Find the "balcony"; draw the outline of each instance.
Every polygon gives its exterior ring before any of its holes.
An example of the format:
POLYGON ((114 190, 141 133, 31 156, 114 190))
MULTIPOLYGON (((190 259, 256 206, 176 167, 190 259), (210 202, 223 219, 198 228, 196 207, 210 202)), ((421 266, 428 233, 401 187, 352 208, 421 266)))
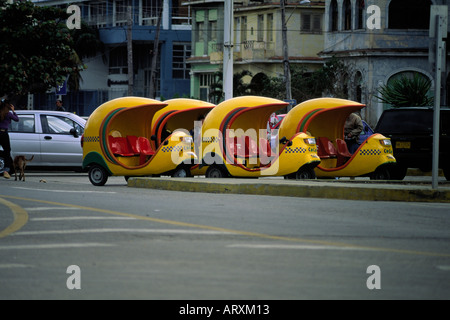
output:
POLYGON ((243 43, 236 46, 235 53, 240 52, 240 59, 248 61, 261 61, 266 60, 274 56, 275 56, 275 42, 269 42, 252 40, 248 40, 243 42, 243 43))

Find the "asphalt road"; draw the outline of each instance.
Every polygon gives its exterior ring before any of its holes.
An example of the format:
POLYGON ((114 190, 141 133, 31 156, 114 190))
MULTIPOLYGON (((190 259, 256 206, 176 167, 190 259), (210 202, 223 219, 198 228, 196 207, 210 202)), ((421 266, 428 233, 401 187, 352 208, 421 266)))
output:
POLYGON ((208 299, 231 300, 368 299, 450 299, 450 203, 431 203, 367 201, 184 192, 129 188, 122 177, 112 177, 104 187, 93 187, 85 174, 62 173, 29 173, 26 182, 0 180, 0 299, 98 299, 203 300, 208 299))

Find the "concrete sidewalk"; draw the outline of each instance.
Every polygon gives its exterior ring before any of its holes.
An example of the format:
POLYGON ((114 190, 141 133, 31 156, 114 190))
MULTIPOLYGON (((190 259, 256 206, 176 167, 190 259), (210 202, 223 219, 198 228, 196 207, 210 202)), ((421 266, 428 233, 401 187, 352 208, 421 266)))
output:
POLYGON ((228 178, 218 179, 207 179, 203 177, 183 178, 175 178, 165 177, 157 178, 133 177, 128 180, 128 187, 147 188, 163 190, 214 193, 263 195, 278 196, 337 199, 375 201, 402 201, 425 202, 450 202, 450 182, 441 182, 436 190, 431 189, 431 183, 420 181, 381 181, 341 179, 337 180, 286 180, 278 177, 253 179, 228 178))

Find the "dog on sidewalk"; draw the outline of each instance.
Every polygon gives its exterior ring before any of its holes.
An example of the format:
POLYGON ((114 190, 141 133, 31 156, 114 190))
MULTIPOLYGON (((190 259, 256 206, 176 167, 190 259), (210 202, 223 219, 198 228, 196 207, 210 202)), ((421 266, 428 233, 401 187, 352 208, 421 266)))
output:
POLYGON ((19 180, 21 180, 25 181, 25 169, 27 165, 27 163, 33 160, 34 158, 34 154, 30 159, 26 159, 25 156, 21 155, 15 157, 13 162, 15 174, 15 181, 17 181, 17 175, 19 172, 19 180))

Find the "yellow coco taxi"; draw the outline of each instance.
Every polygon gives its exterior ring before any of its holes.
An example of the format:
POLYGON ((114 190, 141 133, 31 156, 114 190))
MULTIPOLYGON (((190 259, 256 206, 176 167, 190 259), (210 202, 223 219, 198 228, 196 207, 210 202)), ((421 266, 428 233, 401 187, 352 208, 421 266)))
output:
POLYGON ((301 179, 314 178, 314 168, 321 160, 317 157, 315 139, 305 133, 294 133, 277 141, 276 147, 272 149, 267 139, 267 122, 271 114, 276 111, 285 108, 288 104, 282 101, 270 98, 254 96, 243 96, 229 99, 219 104, 211 110, 205 119, 202 128, 202 147, 198 156, 201 161, 200 167, 207 167, 206 178, 218 177, 250 177, 273 176, 283 176, 301 179))
POLYGON ((166 174, 177 176, 179 171, 190 170, 183 161, 189 162, 196 157, 191 151, 191 138, 188 134, 181 132, 175 133, 157 148, 153 148, 150 142, 152 129, 151 124, 154 114, 168 105, 156 100, 138 97, 123 97, 106 102, 97 108, 88 119, 82 139, 83 151, 83 168, 88 168, 88 175, 92 185, 101 186, 105 184, 109 176, 144 176, 166 174))
POLYGON ((318 148, 318 152, 321 162, 315 169, 316 177, 346 177, 369 176, 373 179, 389 179, 388 167, 396 162, 390 140, 384 136, 376 133, 368 137, 353 154, 349 153, 344 137, 344 127, 347 117, 352 113, 361 110, 365 105, 349 100, 333 98, 320 98, 309 100, 299 104, 287 113, 280 126, 279 135, 289 136, 299 132, 308 132, 316 138, 318 148))
MULTIPOLYGON (((164 101, 167 106, 157 112, 154 117, 152 123, 152 131, 151 133, 154 138, 151 142, 153 147, 157 149, 173 132, 181 130, 189 134, 195 138, 201 135, 201 128, 203 121, 206 116, 215 106, 214 104, 195 99, 185 98, 177 98, 164 101)), ((199 165, 194 163, 190 173, 193 175, 204 175, 206 171, 206 167, 199 171, 199 165)), ((201 142, 199 139, 193 139, 194 146, 199 146, 201 142)), ((198 153, 198 147, 197 152, 193 149, 194 153, 198 153)))

